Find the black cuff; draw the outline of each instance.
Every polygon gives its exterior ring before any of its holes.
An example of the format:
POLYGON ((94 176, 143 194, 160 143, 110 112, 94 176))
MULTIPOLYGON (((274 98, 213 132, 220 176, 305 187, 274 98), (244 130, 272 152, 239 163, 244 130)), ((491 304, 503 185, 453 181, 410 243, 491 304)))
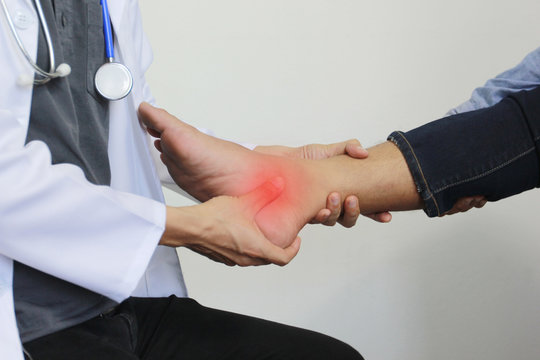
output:
POLYGON ((419 192, 425 203, 425 212, 430 217, 439 216, 450 210, 458 199, 469 196, 483 195, 490 201, 501 199, 535 187, 539 184, 540 114, 540 88, 531 91, 515 94, 489 108, 455 115, 432 122, 405 133, 395 131, 388 137, 403 153, 419 192))
POLYGON ((423 173, 422 166, 419 161, 412 146, 405 136, 403 132, 399 131, 395 131, 389 135, 387 139, 395 144, 403 154, 416 185, 417 190, 424 202, 424 212, 430 217, 440 216, 441 213, 437 201, 431 191, 428 183, 423 173))

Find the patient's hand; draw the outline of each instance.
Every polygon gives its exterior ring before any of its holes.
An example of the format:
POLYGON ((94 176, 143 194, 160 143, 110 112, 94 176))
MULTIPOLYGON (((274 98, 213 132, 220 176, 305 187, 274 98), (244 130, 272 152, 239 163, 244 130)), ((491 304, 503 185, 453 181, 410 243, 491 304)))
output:
POLYGON ((239 145, 203 134, 196 129, 182 122, 163 110, 154 108, 147 104, 142 104, 139 110, 140 118, 148 127, 149 133, 160 138, 155 144, 162 153, 161 158, 177 184, 202 202, 219 195, 241 195, 254 189, 269 179, 281 176, 285 181, 285 188, 281 196, 258 213, 256 217, 256 221, 266 237, 279 246, 285 247, 295 240, 297 234, 303 226, 316 216, 320 209, 326 207, 326 195, 333 190, 324 180, 327 176, 323 168, 311 165, 313 161, 273 156, 248 150, 239 145))
POLYGON ((487 203, 487 199, 481 195, 476 196, 465 197, 458 200, 450 210, 445 213, 440 216, 451 215, 458 213, 466 212, 474 207, 477 208, 481 208, 487 203))

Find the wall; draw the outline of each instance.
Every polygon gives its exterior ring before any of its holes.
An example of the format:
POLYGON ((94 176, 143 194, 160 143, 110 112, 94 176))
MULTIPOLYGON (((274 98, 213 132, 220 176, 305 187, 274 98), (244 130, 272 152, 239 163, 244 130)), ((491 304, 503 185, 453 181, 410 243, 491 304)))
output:
MULTIPOLYGON (((381 142, 394 129, 406 130, 442 116, 450 108, 467 99, 474 87, 518 62, 527 53, 540 45, 540 1, 458 0, 365 1, 361 0, 197 0, 187 1, 141 0, 146 30, 155 50, 155 63, 147 77, 161 106, 192 124, 210 128, 222 137, 261 144, 299 145, 311 142, 333 142, 357 136, 366 146, 381 142)), ((441 219, 428 219, 422 212, 396 213, 391 224, 383 225, 362 218, 354 229, 309 226, 302 231, 303 250, 289 266, 242 269, 224 267, 185 250, 179 251, 191 295, 205 305, 258 316, 324 332, 347 341, 362 352, 367 359, 431 360, 458 359, 540 359, 540 231, 537 225, 540 193, 532 191, 472 212, 441 219)), ((169 204, 190 203, 167 191, 169 204)))

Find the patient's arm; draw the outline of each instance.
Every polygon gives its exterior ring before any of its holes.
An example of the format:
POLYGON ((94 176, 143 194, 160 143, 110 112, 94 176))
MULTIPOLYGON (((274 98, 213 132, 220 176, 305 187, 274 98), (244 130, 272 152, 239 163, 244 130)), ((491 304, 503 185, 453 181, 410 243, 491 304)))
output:
POLYGON ((369 149, 370 156, 363 160, 356 160, 344 155, 317 161, 284 158, 255 153, 232 143, 207 136, 163 111, 149 108, 142 111, 142 118, 154 134, 161 137, 157 144, 162 153, 162 159, 179 185, 200 199, 207 199, 220 194, 239 195, 249 191, 273 177, 280 176, 286 181, 282 195, 257 214, 256 221, 267 238, 282 247, 293 241, 290 234, 297 232, 324 206, 326 195, 334 190, 343 196, 353 194, 359 198, 361 213, 371 213, 390 210, 406 210, 423 208, 431 216, 440 216, 451 210, 458 199, 466 196, 483 195, 489 200, 496 200, 539 186, 540 120, 540 87, 531 91, 512 95, 490 108, 457 115, 432 122, 406 133, 393 133, 390 138, 397 146, 388 142, 369 149))
POLYGON ((285 180, 285 187, 281 196, 257 214, 256 221, 266 237, 279 246, 285 247, 291 243, 300 229, 325 207, 327 194, 336 191, 344 198, 351 193, 359 198, 360 211, 365 215, 388 210, 402 210, 422 207, 421 203, 400 152, 392 143, 386 143, 372 148, 367 159, 357 160, 344 155, 316 161, 272 156, 248 150, 236 144, 205 135, 162 110, 143 105, 140 109, 141 118, 155 137, 160 136, 156 146, 162 153, 162 159, 177 184, 192 195, 202 201, 221 195, 240 195, 250 191, 272 178, 279 176, 285 180))
MULTIPOLYGON (((358 140, 352 139, 344 142, 329 144, 310 144, 295 148, 283 146, 257 146, 254 150, 268 154, 302 159, 319 160, 345 154, 357 159, 364 159, 368 157, 368 153, 363 147, 358 140)), ((319 211, 317 215, 310 223, 317 224, 321 223, 325 225, 332 226, 338 222, 343 226, 348 228, 354 226, 358 218, 359 212, 358 198, 353 195, 347 196, 343 202, 339 193, 333 192, 328 196, 327 201, 326 208, 319 211)), ((378 222, 386 223, 391 221, 392 215, 388 212, 381 212, 372 214, 362 214, 378 222)))
POLYGON ((269 167, 278 169, 278 174, 286 179, 287 187, 282 195, 259 212, 256 219, 259 225, 267 237, 274 241, 288 241, 280 238, 281 228, 275 220, 285 216, 288 223, 285 225, 300 229, 306 222, 321 206, 328 191, 336 191, 343 195, 352 194, 358 196, 361 213, 368 214, 391 210, 395 211, 419 209, 423 207, 423 202, 418 193, 412 177, 403 156, 397 147, 392 142, 386 142, 369 149, 370 156, 363 160, 357 160, 344 155, 317 161, 300 160, 289 162, 278 162, 269 167))
MULTIPOLYGON (((454 212, 453 208, 461 202, 460 198, 472 196, 490 201, 495 201, 537 187, 540 181, 539 159, 540 149, 540 87, 530 91, 524 91, 510 95, 492 107, 455 115, 431 122, 407 132, 394 132, 389 137, 403 152, 418 189, 424 201, 424 210, 430 216, 439 216, 454 212)), ((479 205, 484 204, 481 199, 479 205)))

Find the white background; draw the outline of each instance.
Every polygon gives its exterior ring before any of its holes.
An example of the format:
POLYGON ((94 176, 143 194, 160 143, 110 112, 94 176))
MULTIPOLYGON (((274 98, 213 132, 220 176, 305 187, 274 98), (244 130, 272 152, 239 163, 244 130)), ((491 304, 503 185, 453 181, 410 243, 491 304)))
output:
MULTIPOLYGON (((261 144, 299 145, 312 142, 334 142, 357 136, 366 146, 382 142, 392 130, 406 130, 442 116, 448 109, 467 99, 474 87, 520 61, 523 56, 540 45, 540 2, 536 0, 406 0, 265 0, 142 0, 143 20, 155 52, 155 62, 147 76, 160 105, 190 123, 212 129, 221 137, 261 144)), ((540 359, 540 268, 539 191, 532 191, 469 213, 440 219, 428 219, 422 212, 396 213, 391 224, 382 225, 363 218, 352 230, 311 226, 302 231, 303 249, 290 266, 241 269, 224 267, 185 250, 179 251, 191 296, 208 306, 258 316, 323 332, 349 342, 369 360, 520 359, 540 359)), ((185 199, 166 193, 170 204, 189 204, 185 199)))

